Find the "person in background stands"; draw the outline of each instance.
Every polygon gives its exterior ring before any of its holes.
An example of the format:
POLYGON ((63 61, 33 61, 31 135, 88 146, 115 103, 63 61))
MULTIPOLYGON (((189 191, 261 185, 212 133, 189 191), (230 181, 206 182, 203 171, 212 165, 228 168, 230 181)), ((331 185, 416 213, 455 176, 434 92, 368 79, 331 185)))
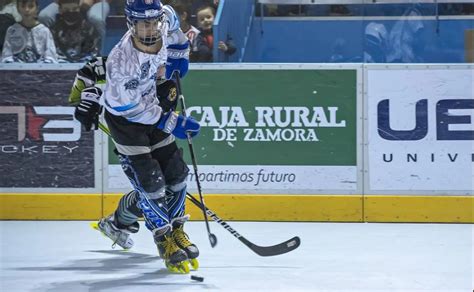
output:
MULTIPOLYGON (((80 0, 80 9, 81 13, 85 15, 87 20, 92 24, 99 33, 102 39, 104 39, 106 34, 106 19, 109 14, 110 10, 110 6, 109 1, 103 0, 80 0)), ((46 7, 40 11, 38 18, 39 21, 44 24, 50 28, 54 26, 59 14, 59 2, 60 1, 56 0, 50 4, 46 7)), ((122 1, 127 1, 125 0, 119 0, 122 1)))
POLYGON ((7 14, 14 18, 14 21, 19 22, 22 20, 21 16, 18 11, 17 6, 16 0, 0 0, 0 15, 4 15, 7 14))
POLYGON ((200 33, 198 29, 189 23, 190 10, 190 6, 186 0, 181 0, 183 1, 178 1, 172 6, 176 12, 179 17, 180 23, 180 27, 181 29, 187 37, 189 41, 190 45, 190 60, 193 60, 193 54, 198 50, 197 45, 197 38, 200 33))
MULTIPOLYGON (((197 11, 197 19, 198 27, 201 32, 197 38, 197 50, 194 55, 193 59, 190 61, 201 62, 213 62, 213 44, 214 40, 213 33, 213 24, 215 17, 215 8, 209 5, 201 6, 197 11)), ((218 49, 222 51, 227 55, 231 55, 235 53, 236 49, 230 37, 225 41, 219 41, 218 45, 218 49)))
POLYGON ((16 22, 21 22, 21 17, 16 7, 16 1, 10 0, 0 0, 0 53, 3 48, 3 46, 7 29, 16 22))
POLYGON ((52 29, 53 34, 60 60, 64 62, 83 62, 91 60, 99 54, 101 41, 100 35, 93 25, 89 23, 85 17, 80 11, 80 4, 79 0, 58 0, 59 8, 58 18, 52 29))
POLYGON ((31 63, 57 63, 57 56, 55 47, 53 37, 49 29, 45 26, 37 21, 38 9, 38 4, 37 0, 17 0, 17 8, 22 18, 21 22, 16 23, 9 27, 6 32, 4 45, 2 49, 2 54, 1 61, 8 63, 14 62, 31 63))

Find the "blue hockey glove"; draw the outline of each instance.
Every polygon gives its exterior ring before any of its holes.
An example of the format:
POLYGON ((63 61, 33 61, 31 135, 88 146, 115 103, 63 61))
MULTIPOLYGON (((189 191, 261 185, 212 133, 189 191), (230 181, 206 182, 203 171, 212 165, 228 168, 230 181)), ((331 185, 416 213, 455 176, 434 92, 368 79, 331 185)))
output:
POLYGON ((168 46, 168 56, 166 66, 166 71, 165 75, 167 80, 171 79, 174 71, 178 71, 181 78, 185 76, 188 70, 189 64, 189 45, 187 41, 185 44, 178 45, 178 44, 168 46))
POLYGON ((198 122, 194 118, 190 117, 185 117, 174 112, 170 112, 163 114, 156 128, 163 130, 162 131, 169 134, 173 134, 176 138, 183 139, 187 138, 187 132, 192 137, 196 136, 200 130, 200 126, 198 122))
POLYGON ((102 94, 101 89, 96 87, 91 87, 83 90, 81 94, 81 99, 80 103, 76 107, 74 117, 84 126, 86 131, 90 131, 94 125, 94 130, 98 130, 99 116, 103 107, 99 103, 100 98, 102 94))

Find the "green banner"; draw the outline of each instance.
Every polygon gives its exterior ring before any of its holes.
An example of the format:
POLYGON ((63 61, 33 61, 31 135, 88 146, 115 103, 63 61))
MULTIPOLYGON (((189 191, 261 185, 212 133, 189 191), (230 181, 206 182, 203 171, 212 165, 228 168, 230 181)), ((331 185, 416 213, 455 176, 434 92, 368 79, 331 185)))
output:
POLYGON ((195 139, 196 153, 200 164, 213 165, 356 165, 356 70, 280 70, 276 71, 264 70, 216 70, 211 71, 193 71, 183 82, 183 90, 189 113, 201 122, 202 133, 195 139))

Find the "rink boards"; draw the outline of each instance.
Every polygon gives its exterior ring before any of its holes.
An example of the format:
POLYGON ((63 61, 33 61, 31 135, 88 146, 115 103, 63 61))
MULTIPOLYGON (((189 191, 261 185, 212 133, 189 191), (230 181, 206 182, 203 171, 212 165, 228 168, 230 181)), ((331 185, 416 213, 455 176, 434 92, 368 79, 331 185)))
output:
MULTIPOLYGON (((473 222, 474 156, 474 73, 471 65, 372 65, 350 64, 267 64, 193 65, 184 83, 184 93, 189 112, 201 122, 201 135, 194 141, 201 179, 207 205, 225 220, 278 221, 411 222, 473 222)), ((113 211, 122 193, 129 190, 129 185, 112 150, 114 145, 102 131, 84 132, 72 117, 73 109, 66 101, 77 66, 15 67, 0 65, 2 72, 0 110, 1 131, 0 219, 95 219, 113 211)), ((201 213, 188 201, 187 208, 194 219, 201 219, 201 213)), ((191 193, 195 193, 195 177, 192 173, 187 182, 191 193)), ((187 145, 181 143, 188 161, 187 145)))

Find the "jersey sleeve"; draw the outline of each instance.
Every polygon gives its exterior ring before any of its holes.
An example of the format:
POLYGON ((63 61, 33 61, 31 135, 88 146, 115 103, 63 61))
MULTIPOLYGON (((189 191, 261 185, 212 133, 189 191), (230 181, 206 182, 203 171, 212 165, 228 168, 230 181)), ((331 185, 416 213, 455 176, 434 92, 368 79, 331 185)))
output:
POLYGON ((13 53, 11 47, 11 41, 10 43, 11 35, 11 28, 10 26, 7 30, 6 34, 2 51, 1 60, 1 62, 9 63, 14 62, 13 53))
POLYGON ((46 39, 45 49, 44 56, 44 62, 47 63, 56 63, 58 62, 57 57, 56 47, 54 41, 53 36, 51 32, 48 28, 45 27, 44 32, 46 39))
POLYGON ((106 63, 107 70, 106 73, 106 84, 102 100, 106 108, 111 114, 125 118, 129 121, 148 125, 156 124, 161 116, 162 110, 158 103, 147 104, 144 100, 148 98, 157 98, 154 96, 150 96, 146 89, 142 88, 139 79, 134 74, 137 64, 134 64, 134 59, 126 56, 126 51, 120 50, 113 50, 106 63))
POLYGON ((171 6, 167 5, 166 4, 163 8, 166 20, 168 23, 167 34, 167 38, 166 45, 181 44, 179 45, 184 44, 188 42, 188 38, 186 36, 182 31, 180 28, 180 24, 179 19, 175 11, 171 6))
POLYGON ((180 28, 180 24, 178 15, 177 14, 173 8, 169 5, 164 5, 163 8, 164 14, 166 19, 165 19, 168 23, 168 33, 172 33, 180 28))

